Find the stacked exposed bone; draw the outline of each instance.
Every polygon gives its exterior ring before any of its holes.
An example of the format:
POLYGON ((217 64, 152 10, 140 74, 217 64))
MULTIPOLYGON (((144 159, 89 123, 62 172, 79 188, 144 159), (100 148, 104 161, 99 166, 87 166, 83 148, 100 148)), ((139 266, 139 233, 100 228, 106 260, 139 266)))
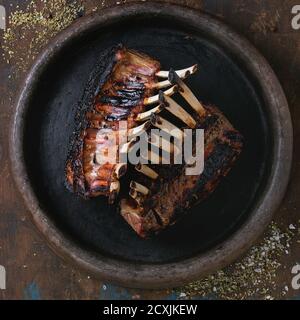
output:
MULTIPOLYGON (((120 205, 121 214, 137 233, 143 237, 160 230, 171 224, 184 211, 213 192, 222 176, 226 175, 242 149, 242 137, 231 125, 221 112, 215 108, 202 105, 183 80, 197 71, 197 65, 178 71, 160 71, 160 63, 143 54, 123 48, 117 48, 113 54, 112 61, 105 66, 102 71, 105 76, 100 81, 95 99, 89 103, 89 107, 81 114, 85 120, 81 121, 75 137, 67 164, 66 174, 68 187, 73 191, 85 197, 107 196, 112 204, 116 200, 121 188, 119 180, 127 171, 131 178, 128 187, 125 182, 122 187, 127 195, 121 196, 120 205), (118 163, 120 153, 129 154, 134 147, 138 136, 151 128, 156 128, 182 139, 185 128, 205 130, 205 169, 203 174, 189 176, 185 174, 186 163, 166 166, 161 164, 161 156, 148 152, 151 160, 157 158, 156 164, 139 164, 132 170, 124 163, 118 163), (128 142, 119 141, 123 131, 119 124, 121 120, 127 120, 127 130, 128 142), (116 154, 116 163, 104 163, 102 158, 110 151, 116 154), (180 94, 188 105, 183 107, 171 97, 176 93, 180 94), (111 141, 117 141, 117 147, 113 148, 111 141)), ((174 153, 177 145, 172 145, 172 150, 174 153)), ((194 150, 201 146, 193 145, 194 150)), ((163 144, 158 147, 164 149, 163 144)))
MULTIPOLYGON (((117 144, 123 153, 127 153, 134 142, 134 138, 149 128, 151 124, 149 119, 152 112, 145 112, 147 106, 159 102, 159 96, 156 89, 172 87, 165 91, 165 95, 173 95, 177 89, 167 80, 157 83, 157 77, 168 77, 168 72, 160 71, 160 63, 145 55, 123 48, 115 50, 110 72, 97 89, 97 95, 86 112, 81 112, 82 119, 80 128, 76 132, 66 168, 67 184, 71 190, 85 197, 96 197, 102 195, 108 196, 112 204, 120 190, 119 178, 126 173, 127 165, 118 163, 119 150, 115 148, 116 163, 103 163, 101 158, 108 152, 110 148, 114 148, 113 141, 117 144), (127 122, 127 135, 130 141, 124 144, 119 143, 120 133, 119 125, 121 120, 127 122), (147 120, 143 124, 139 125, 142 120, 147 120)), ((183 78, 196 71, 196 66, 180 71, 177 73, 183 78)))

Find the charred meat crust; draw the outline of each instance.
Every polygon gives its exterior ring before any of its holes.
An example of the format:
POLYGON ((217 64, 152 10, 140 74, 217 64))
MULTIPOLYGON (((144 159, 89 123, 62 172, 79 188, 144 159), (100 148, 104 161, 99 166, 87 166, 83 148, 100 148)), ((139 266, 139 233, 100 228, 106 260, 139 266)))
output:
POLYGON ((89 122, 88 118, 86 117, 87 113, 94 108, 94 100, 98 90, 105 84, 111 73, 116 62, 116 53, 119 48, 120 50, 120 45, 108 49, 100 55, 98 62, 95 66, 88 82, 86 86, 82 97, 78 105, 75 121, 74 131, 70 139, 70 150, 67 159, 65 177, 65 184, 68 190, 77 194, 83 197, 86 197, 86 186, 83 169, 83 164, 81 160, 82 156, 84 141, 82 134, 88 126, 89 122))
MULTIPOLYGON (((70 150, 66 165, 66 185, 69 190, 85 198, 96 197, 102 195, 109 197, 109 202, 113 203, 120 191, 120 184, 119 179, 127 168, 108 162, 102 163, 101 152, 110 150, 109 135, 117 136, 120 131, 119 120, 126 120, 128 130, 139 126, 137 116, 142 113, 146 113, 147 98, 154 95, 157 85, 157 79, 156 75, 160 68, 159 62, 143 54, 124 48, 120 45, 106 50, 99 58, 99 62, 94 68, 78 107, 75 129, 70 142, 70 150)), ((178 78, 178 86, 183 86, 190 94, 188 101, 192 109, 193 128, 204 129, 205 135, 205 148, 204 153, 205 161, 204 172, 196 176, 186 175, 186 165, 154 165, 150 167, 156 175, 154 179, 130 168, 130 191, 120 202, 120 213, 132 228, 142 237, 147 237, 162 230, 180 219, 188 209, 207 198, 216 188, 220 182, 228 173, 236 161, 243 147, 243 139, 240 133, 235 130, 223 114, 215 107, 202 105, 185 84, 178 78)), ((176 119, 173 114, 173 120, 178 128, 183 129, 188 128, 189 122, 176 119)), ((154 117, 160 117, 154 114, 148 123, 154 125, 154 117)), ((172 121, 172 116, 167 112, 169 121, 172 121)), ((195 143, 193 149, 198 148, 195 143)), ((167 125, 168 120, 164 120, 167 125)))
POLYGON ((198 127, 205 130, 205 165, 203 173, 197 176, 189 176, 185 174, 185 165, 179 166, 168 166, 165 170, 164 166, 155 166, 155 170, 159 173, 160 178, 158 181, 149 183, 144 177, 142 183, 150 188, 151 195, 147 198, 145 198, 142 207, 138 207, 130 198, 121 203, 121 213, 126 220, 141 237, 148 237, 164 229, 168 226, 178 221, 187 211, 190 208, 209 197, 228 173, 236 161, 243 147, 243 136, 236 130, 232 126, 222 113, 215 107, 207 106, 208 115, 202 121, 198 118, 198 127), (134 217, 130 216, 130 207, 133 208, 134 217))
POLYGON ((119 45, 109 50, 100 57, 100 63, 95 67, 78 108, 75 131, 71 141, 71 149, 66 166, 66 183, 69 190, 85 198, 97 197, 102 195, 108 197, 110 204, 114 202, 120 190, 118 164, 118 150, 114 143, 119 141, 120 120, 127 121, 128 131, 138 125, 135 120, 136 116, 145 110, 144 100, 154 92, 153 85, 156 81, 155 73, 161 68, 159 62, 145 55, 119 45), (114 152, 115 162, 108 161, 107 156, 110 150, 114 152))

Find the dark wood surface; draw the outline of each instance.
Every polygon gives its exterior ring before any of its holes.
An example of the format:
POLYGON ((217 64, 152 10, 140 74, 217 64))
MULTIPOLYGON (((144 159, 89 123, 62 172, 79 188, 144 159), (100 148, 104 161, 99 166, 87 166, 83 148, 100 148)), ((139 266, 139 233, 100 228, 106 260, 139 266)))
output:
MULTIPOLYGON (((8 78, 15 66, 6 63, 2 57, 2 46, 0 52, 0 184, 0 265, 4 265, 7 271, 7 289, 0 291, 0 299, 100 299, 161 298, 174 298, 170 291, 151 291, 129 290, 108 284, 104 284, 100 281, 92 278, 87 274, 65 263, 49 249, 28 218, 28 213, 18 192, 13 182, 10 170, 8 145, 9 127, 10 119, 14 112, 14 105, 13 100, 24 74, 20 74, 15 78, 8 78)), ((250 40, 264 55, 270 63, 282 84, 288 99, 293 120, 295 140, 294 162, 291 180, 286 197, 276 215, 276 221, 284 227, 299 221, 300 215, 300 152, 297 147, 300 141, 300 31, 293 30, 291 26, 292 15, 291 10, 294 4, 300 4, 300 0, 184 0, 170 1, 201 10, 218 17, 250 40)), ((291 270, 294 265, 300 262, 300 244, 295 240, 292 244, 291 253, 284 259, 284 267, 277 276, 278 287, 291 282, 291 270)), ((31 1, 5 0, 0 0, 0 4, 5 6, 8 14, 16 9, 17 4, 23 9, 31 1)), ((83 0, 87 14, 102 2, 97 0, 83 0)), ((300 296, 300 291, 290 290, 286 297, 290 298, 300 296)), ((116 5, 116 1, 103 1, 104 6, 116 5)), ((0 30, 0 45, 2 40, 3 31, 0 30)))

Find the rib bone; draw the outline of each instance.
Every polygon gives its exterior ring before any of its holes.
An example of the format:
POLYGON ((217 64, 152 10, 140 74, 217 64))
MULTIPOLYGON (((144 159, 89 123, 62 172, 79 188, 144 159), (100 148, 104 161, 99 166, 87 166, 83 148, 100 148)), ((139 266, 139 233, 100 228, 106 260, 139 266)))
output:
POLYGON ((158 106, 152 109, 145 112, 141 113, 136 117, 136 121, 145 121, 150 119, 152 114, 156 114, 161 112, 164 108, 163 106, 159 105, 158 106))
POLYGON ((133 128, 129 130, 128 131, 128 135, 129 139, 133 138, 139 135, 148 130, 151 125, 150 121, 148 121, 143 124, 137 127, 133 128))
POLYGON ((140 164, 136 166, 135 169, 139 172, 154 180, 156 180, 159 176, 155 171, 148 166, 146 165, 144 165, 140 164))
POLYGON ((143 196, 135 190, 131 189, 129 193, 130 196, 136 201, 139 206, 142 206, 144 201, 144 196, 143 196))
MULTIPOLYGON (((198 65, 196 64, 188 68, 180 70, 175 71, 176 73, 179 77, 184 79, 185 78, 191 74, 194 74, 198 69, 198 65)), ((169 71, 158 71, 160 72, 156 73, 156 76, 162 78, 168 78, 169 76, 169 71)))
POLYGON ((144 195, 148 195, 150 191, 148 188, 134 181, 132 181, 130 185, 130 188, 144 195))
POLYGON ((146 160, 152 164, 161 164, 163 161, 161 156, 152 150, 149 150, 148 153, 148 159, 146 160))
MULTIPOLYGON (((144 99, 144 105, 149 105, 159 102, 159 95, 157 95, 147 98, 144 99)), ((164 92, 165 95, 170 96, 176 93, 177 91, 177 86, 175 85, 169 89, 165 91, 164 92)))
MULTIPOLYGON (((154 137, 160 140, 158 142, 155 138, 155 141, 153 141, 153 137, 149 137, 148 141, 150 144, 155 146, 162 150, 163 150, 170 153, 171 154, 178 154, 183 151, 181 151, 176 144, 169 142, 171 141, 166 139, 162 136, 158 136, 160 137, 154 137)), ((166 160, 166 159, 162 157, 162 159, 166 160)))
POLYGON ((160 91, 159 97, 161 105, 166 107, 167 110, 175 116, 185 123, 191 128, 195 128, 196 126, 196 122, 188 112, 186 111, 171 98, 167 96, 166 97, 162 91, 160 91))
POLYGON ((120 153, 122 154, 129 153, 130 150, 136 142, 136 139, 133 139, 127 143, 120 146, 120 153))
POLYGON ((122 177, 126 173, 127 169, 127 165, 125 164, 119 163, 121 164, 117 164, 114 170, 114 176, 118 179, 122 177))
POLYGON ((151 118, 151 121, 152 125, 173 136, 179 139, 182 139, 183 137, 183 133, 181 130, 171 123, 163 118, 157 115, 153 114, 151 118))
POLYGON ((206 113, 205 109, 198 99, 196 97, 188 87, 181 79, 176 73, 175 71, 171 69, 169 73, 169 81, 173 84, 177 84, 179 88, 179 92, 183 97, 190 105, 200 116, 204 116, 206 113))
POLYGON ((120 183, 119 181, 115 181, 113 182, 112 182, 110 187, 109 202, 110 204, 114 203, 120 191, 120 183))
POLYGON ((172 85, 169 80, 165 80, 160 82, 155 82, 150 85, 149 84, 149 88, 154 89, 161 89, 169 87, 172 85))
POLYGON ((110 190, 111 194, 113 192, 115 192, 119 193, 120 189, 120 183, 119 181, 115 181, 111 183, 110 190))

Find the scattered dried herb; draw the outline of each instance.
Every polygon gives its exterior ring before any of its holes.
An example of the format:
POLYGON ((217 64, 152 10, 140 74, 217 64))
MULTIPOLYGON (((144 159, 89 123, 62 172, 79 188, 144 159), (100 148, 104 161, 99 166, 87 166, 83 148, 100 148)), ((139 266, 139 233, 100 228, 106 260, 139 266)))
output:
MULTIPOLYGON (((294 225, 283 232, 274 222, 269 227, 265 237, 259 245, 252 247, 246 256, 240 261, 227 268, 196 282, 192 283, 185 287, 179 290, 179 296, 184 298, 197 297, 224 299, 266 299, 270 300, 274 299, 273 293, 279 289, 276 280, 277 272, 281 266, 281 261, 284 256, 290 254, 290 243, 292 239, 296 234, 295 230, 297 231, 294 225)), ((286 295, 288 291, 288 286, 284 286, 280 291, 282 296, 286 295)))
MULTIPOLYGON (((178 290, 179 298, 204 297, 210 297, 224 299, 251 299, 256 298, 273 299, 273 293, 277 289, 276 278, 277 272, 281 266, 282 256, 289 254, 291 240, 296 234, 300 235, 300 228, 296 225, 290 225, 288 230, 284 232, 274 223, 272 223, 264 239, 258 246, 254 246, 243 259, 227 268, 178 290)), ((68 26, 77 18, 84 14, 84 8, 80 0, 36 0, 31 2, 23 11, 17 6, 15 11, 9 15, 9 28, 5 31, 2 45, 4 58, 7 62, 12 64, 16 71, 26 71, 36 56, 52 37, 68 26)), ((257 17, 251 26, 251 31, 260 31, 264 33, 268 31, 276 31, 279 15, 277 11, 275 18, 271 19, 264 13, 257 17)), ((96 11, 106 6, 106 0, 99 0, 99 6, 95 7, 90 11, 96 11)), ((285 296, 288 291, 288 286, 284 286, 281 291, 281 295, 285 296)))
POLYGON ((276 32, 278 28, 278 23, 280 18, 280 14, 277 10, 274 15, 272 13, 263 11, 264 12, 262 12, 256 16, 253 22, 250 27, 250 30, 253 32, 263 33, 265 35, 269 32, 276 32))
POLYGON ((8 64, 9 62, 15 67, 16 71, 25 71, 48 41, 59 32, 71 24, 76 18, 81 16, 84 12, 84 7, 80 1, 56 0, 36 0, 30 2, 24 11, 17 6, 17 10, 11 13, 9 17, 9 27, 4 34, 3 46, 3 55, 8 64))

